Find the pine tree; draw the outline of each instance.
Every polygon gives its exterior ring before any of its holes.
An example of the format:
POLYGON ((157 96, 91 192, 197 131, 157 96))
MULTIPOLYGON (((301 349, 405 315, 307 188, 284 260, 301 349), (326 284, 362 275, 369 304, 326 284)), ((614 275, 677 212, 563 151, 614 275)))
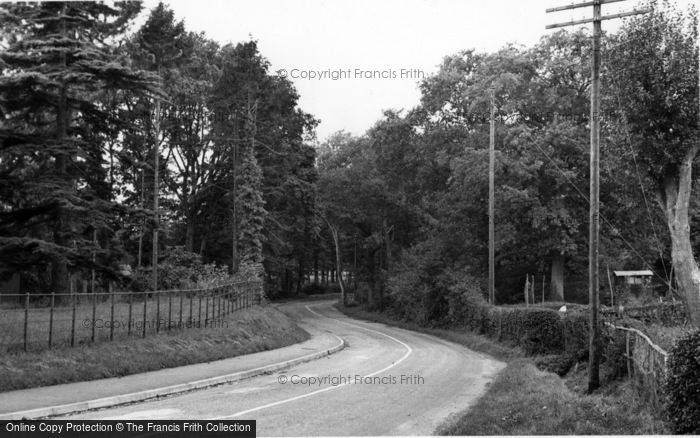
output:
MULTIPOLYGON (((154 72, 161 78, 167 75, 169 68, 174 67, 183 56, 185 31, 183 21, 176 22, 174 18, 174 12, 161 2, 152 11, 147 21, 137 34, 134 42, 137 47, 134 53, 142 67, 154 72)), ((154 214, 153 227, 152 256, 152 287, 155 291, 158 286, 158 264, 160 216, 159 200, 160 196, 161 144, 161 127, 163 114, 161 110, 162 103, 161 96, 156 96, 154 104, 152 148, 153 146, 153 210, 154 214)))
MULTIPOLYGON (((0 53, 0 63, 3 73, 0 77, 0 177, 0 269, 7 271, 38 269, 51 265, 51 289, 60 294, 69 290, 69 270, 92 265, 92 254, 96 249, 92 241, 93 230, 109 227, 117 206, 104 196, 102 168, 102 134, 109 135, 109 125, 115 123, 112 114, 101 105, 99 97, 109 90, 153 90, 153 81, 146 75, 131 69, 112 44, 125 30, 127 25, 140 11, 140 3, 123 2, 112 5, 90 2, 48 2, 21 4, 3 4, 0 22, 7 48, 0 53)), ((106 266, 96 266, 101 270, 115 273, 106 266)))

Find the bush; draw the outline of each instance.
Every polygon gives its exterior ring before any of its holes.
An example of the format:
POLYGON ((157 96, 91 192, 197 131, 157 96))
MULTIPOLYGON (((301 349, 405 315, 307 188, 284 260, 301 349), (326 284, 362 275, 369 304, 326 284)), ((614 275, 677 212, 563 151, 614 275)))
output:
POLYGON ((621 378, 627 375, 627 371, 628 359, 626 353, 626 334, 618 330, 605 330, 600 334, 605 343, 605 347, 603 355, 604 361, 603 368, 605 380, 609 381, 621 378))
POLYGON ((448 310, 447 317, 447 322, 456 325, 466 327, 473 331, 482 332, 483 323, 487 315, 486 308, 487 304, 484 298, 483 287, 483 283, 466 272, 454 271, 449 271, 444 274, 444 281, 447 291, 446 297, 448 310))
POLYGON ((442 281, 444 272, 443 264, 440 253, 433 248, 426 244, 419 244, 403 254, 401 261, 387 282, 387 297, 392 312, 402 319, 424 325, 436 322, 447 316, 447 306, 445 285, 442 281))
MULTIPOLYGON (((167 248, 158 266, 158 290, 189 289, 206 288, 224 284, 233 281, 226 266, 219 266, 215 264, 204 264, 198 254, 185 251, 183 247, 176 246, 167 248)), ((142 291, 151 290, 152 267, 143 267, 136 270, 132 277, 133 282, 129 287, 135 291, 142 291)))
POLYGON ((588 356, 589 332, 589 316, 587 311, 579 311, 577 312, 567 312, 561 319, 563 343, 564 347, 567 352, 575 357, 576 361, 585 360, 588 356))
POLYGON ((488 329, 490 336, 521 346, 527 354, 543 354, 558 353, 563 351, 563 343, 560 319, 558 312, 549 309, 537 308, 494 308, 490 318, 491 325, 488 329))
POLYGON ((562 354, 556 354, 541 356, 535 359, 535 363, 539 369, 554 373, 560 376, 564 376, 576 362, 576 358, 572 355, 566 352, 562 354))
POLYGON ((305 295, 317 295, 326 293, 326 286, 325 288, 322 284, 312 283, 308 283, 310 284, 305 284, 301 289, 301 293, 305 295))
POLYGON ((674 428, 674 432, 678 434, 700 434, 700 329, 684 336, 678 340, 670 352, 668 363, 668 371, 665 389, 667 396, 666 410, 674 428))

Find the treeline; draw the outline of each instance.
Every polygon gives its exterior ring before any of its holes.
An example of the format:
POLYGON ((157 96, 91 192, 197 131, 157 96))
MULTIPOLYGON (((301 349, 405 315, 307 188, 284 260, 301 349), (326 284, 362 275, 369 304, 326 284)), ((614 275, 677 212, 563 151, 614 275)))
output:
POLYGON ((294 279, 308 268, 315 229, 314 205, 316 176, 314 148, 309 145, 317 120, 297 107, 298 94, 289 81, 269 72, 269 64, 253 41, 222 46, 200 33, 189 31, 163 3, 152 10, 142 27, 131 33, 128 29, 143 8, 139 2, 43 2, 2 4, 1 24, 0 79, 0 274, 3 280, 20 274, 22 293, 68 292, 75 278, 89 279, 94 271, 100 289, 111 281, 131 290, 178 287, 214 276, 224 279, 243 268, 264 274, 274 293, 297 285, 294 279))
MULTIPOLYGON (((543 276, 546 280, 546 300, 587 302, 589 160, 590 76, 591 45, 588 31, 547 33, 534 47, 507 46, 493 54, 468 50, 445 58, 437 73, 421 82, 421 104, 407 112, 388 111, 364 136, 356 137, 340 132, 324 143, 319 152, 319 208, 338 234, 340 263, 357 281, 347 289, 358 292, 356 298, 372 307, 388 307, 407 318, 424 322, 441 320, 449 314, 451 295, 471 291, 483 293, 488 264, 488 174, 489 116, 493 97, 496 116, 495 216, 496 278, 496 304, 523 302, 526 274, 535 275, 539 302, 543 276), (580 287, 563 287, 580 281, 580 287)), ((605 35, 603 47, 601 141, 601 297, 608 297, 607 269, 651 269, 664 294, 671 286, 700 322, 700 286, 692 250, 700 245, 697 234, 689 232, 690 224, 700 218, 696 197, 691 197, 692 170, 699 147, 697 12, 678 10, 667 4, 653 4, 654 13, 628 20, 617 33, 605 35)))
MULTIPOLYGON (((445 58, 436 74, 420 82, 421 103, 409 111, 390 111, 359 138, 340 132, 314 147, 316 119, 298 108, 298 93, 287 79, 269 73, 269 64, 253 41, 221 46, 201 33, 190 32, 163 3, 153 9, 140 29, 128 30, 142 9, 141 3, 47 2, 3 5, 0 92, 0 280, 20 275, 22 292, 69 292, 71 279, 95 277, 100 288, 112 280, 131 290, 175 287, 229 276, 242 270, 265 276, 269 295, 309 293, 326 277, 373 307, 390 307, 407 316, 427 321, 449 312, 449 295, 468 289, 481 293, 487 270, 487 228, 489 116, 493 98, 496 117, 496 304, 523 302, 526 275, 535 276, 539 301, 544 277, 547 300, 585 302, 588 224, 590 40, 587 31, 549 33, 532 47, 509 45, 492 54, 468 50, 445 58)), ((664 292, 671 287, 696 315, 700 314, 700 275, 691 250, 697 245, 698 202, 691 195, 694 160, 700 148, 698 134, 697 13, 654 4, 655 12, 631 19, 616 33, 604 35, 601 160, 601 286, 607 287, 606 269, 651 269, 664 292)))

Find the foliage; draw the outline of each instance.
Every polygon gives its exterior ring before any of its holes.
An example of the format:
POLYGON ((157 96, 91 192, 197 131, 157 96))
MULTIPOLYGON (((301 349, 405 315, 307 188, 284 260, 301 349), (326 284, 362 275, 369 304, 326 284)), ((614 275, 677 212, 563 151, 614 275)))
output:
POLYGON ((537 356, 534 360, 535 365, 541 370, 557 374, 557 375, 562 376, 566 375, 575 363, 575 359, 573 356, 566 354, 548 354, 550 355, 537 356))
POLYGON ((467 410, 453 418, 437 430, 436 434, 451 435, 527 436, 532 435, 654 435, 669 433, 658 413, 645 406, 628 386, 622 386, 617 392, 583 395, 570 390, 564 380, 553 374, 539 370, 527 359, 514 360, 494 379, 486 394, 467 410))
POLYGON ((671 350, 668 362, 668 372, 665 390, 668 399, 666 409, 669 417, 673 424, 675 434, 700 434, 700 331, 696 330, 679 339, 671 350))
POLYGON ((5 45, 0 53, 2 72, 0 79, 0 196, 2 207, 0 249, 1 256, 0 272, 28 271, 51 265, 50 287, 57 292, 68 293, 70 272, 92 267, 110 278, 118 277, 116 265, 126 257, 119 242, 119 223, 127 210, 114 201, 105 167, 105 151, 114 135, 115 126, 129 123, 118 118, 101 103, 113 93, 129 92, 136 95, 158 91, 151 76, 135 69, 116 47, 128 25, 140 11, 140 3, 120 2, 111 5, 87 2, 3 3, 1 17, 5 45))
MULTIPOLYGON (((159 251, 182 246, 187 253, 197 253, 215 281, 223 275, 222 264, 262 263, 266 272, 255 274, 275 287, 282 276, 293 278, 284 285, 288 293, 295 282, 298 289, 310 266, 314 230, 315 150, 305 142, 313 139, 314 118, 297 107, 298 95, 290 81, 269 73, 269 62, 261 55, 255 41, 221 46, 201 33, 189 32, 163 2, 154 7, 141 27, 128 38, 124 32, 142 8, 139 2, 118 2, 113 5, 83 2, 51 2, 47 3, 2 5, 2 75, 0 79, 0 232, 0 278, 19 272, 38 292, 66 290, 68 275, 90 275, 91 268, 97 271, 98 285, 120 276, 119 265, 130 264, 140 272, 134 287, 147 288, 146 273, 151 269, 154 213, 150 208, 156 190, 159 203, 159 251), (162 185, 155 186, 155 156, 162 185), (231 249, 235 239, 239 255, 231 249)), ((184 287, 185 283, 200 284, 204 281, 179 261, 160 257, 164 278, 157 287, 184 287)))
MULTIPOLYGON (((159 266, 158 290, 172 290, 179 289, 184 290, 205 288, 230 283, 234 280, 225 266, 218 266, 214 263, 204 264, 199 254, 186 251, 183 247, 168 247, 159 266)), ((151 267, 145 267, 136 271, 131 288, 138 291, 151 289, 151 267)))
POLYGON ((501 340, 521 346, 527 354, 543 354, 559 352, 563 350, 562 325, 558 312, 546 309, 530 308, 494 308, 490 313, 489 330, 488 334, 501 340))

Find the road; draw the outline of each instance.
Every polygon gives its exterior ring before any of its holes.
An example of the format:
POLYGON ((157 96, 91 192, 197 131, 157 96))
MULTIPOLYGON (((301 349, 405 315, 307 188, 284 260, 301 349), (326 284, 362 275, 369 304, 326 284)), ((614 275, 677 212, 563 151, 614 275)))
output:
POLYGON ((465 410, 485 391, 487 384, 505 364, 458 345, 428 335, 346 317, 327 302, 286 303, 279 307, 311 333, 329 332, 343 338, 347 344, 346 349, 325 358, 302 364, 274 375, 264 375, 239 382, 143 403, 78 414, 70 418, 87 419, 256 419, 258 436, 399 435, 429 435, 452 414, 465 410))

